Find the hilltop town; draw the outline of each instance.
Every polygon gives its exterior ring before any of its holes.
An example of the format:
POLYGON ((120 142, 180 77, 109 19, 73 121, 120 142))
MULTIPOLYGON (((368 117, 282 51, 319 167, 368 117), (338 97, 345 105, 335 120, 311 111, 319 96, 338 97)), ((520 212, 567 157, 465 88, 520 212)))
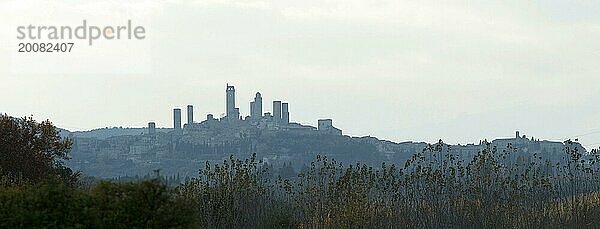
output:
MULTIPOLYGON (((290 122, 290 118, 289 103, 280 101, 272 101, 272 112, 263 112, 263 104, 261 92, 257 92, 254 99, 250 103, 250 114, 244 117, 241 116, 239 109, 236 105, 235 87, 231 85, 226 85, 226 115, 220 119, 215 118, 213 114, 208 114, 205 120, 198 123, 194 121, 194 110, 193 105, 187 105, 187 122, 182 126, 182 112, 180 108, 173 109, 173 133, 188 137, 208 139, 233 139, 254 134, 263 131, 277 131, 301 135, 342 135, 342 131, 334 126, 332 119, 319 119, 317 128, 292 122, 290 122)), ((148 134, 155 134, 156 130, 156 125, 153 121, 148 124, 148 134)))
MULTIPOLYGON (((155 122, 149 122, 147 128, 108 128, 78 132, 63 131, 63 135, 74 139, 72 159, 67 162, 70 167, 93 176, 108 177, 142 175, 160 169, 163 174, 191 177, 207 162, 217 163, 232 156, 243 158, 256 154, 259 160, 270 166, 280 174, 290 174, 306 167, 318 155, 328 156, 346 164, 360 162, 379 166, 382 162, 401 165, 414 154, 422 151, 429 144, 422 142, 407 142, 397 143, 370 137, 351 137, 342 134, 342 130, 333 126, 333 119, 319 119, 317 127, 291 122, 289 102, 273 101, 272 112, 264 112, 262 96, 258 91, 250 104, 250 114, 243 118, 236 106, 235 87, 227 84, 225 94, 226 115, 217 119, 210 113, 200 122, 195 122, 193 105, 187 105, 187 122, 182 125, 182 112, 180 108, 173 108, 173 128, 157 128, 155 122)), ((562 160, 566 155, 564 151, 566 143, 545 141, 516 133, 514 138, 492 140, 489 144, 501 149, 514 148, 515 154, 508 160, 527 162, 534 160, 562 160)), ((476 144, 448 146, 448 150, 466 161, 488 144, 485 139, 476 144)), ((577 148, 584 152, 584 148, 576 142, 570 142, 577 148)))

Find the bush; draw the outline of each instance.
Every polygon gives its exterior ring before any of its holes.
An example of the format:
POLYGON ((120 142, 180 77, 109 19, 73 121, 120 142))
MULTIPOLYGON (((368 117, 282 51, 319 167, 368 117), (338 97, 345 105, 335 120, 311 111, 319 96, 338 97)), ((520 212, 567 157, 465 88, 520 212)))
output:
POLYGON ((41 228, 52 227, 87 228, 158 228, 191 227, 195 221, 193 210, 181 199, 176 197, 170 188, 156 180, 152 180, 135 183, 120 183, 102 182, 90 190, 84 190, 71 187, 62 182, 50 180, 36 185, 31 185, 4 187, 0 189, 0 228, 41 228))
POLYGON ((208 165, 201 172, 199 177, 179 187, 180 193, 196 207, 201 224, 210 227, 281 227, 322 228, 395 227, 399 225, 410 227, 589 227, 600 221, 600 180, 598 176, 597 155, 582 155, 572 143, 566 142, 565 161, 555 164, 548 161, 523 161, 510 159, 520 157, 510 145, 501 151, 487 142, 484 148, 471 159, 455 155, 448 146, 441 142, 429 146, 420 153, 416 154, 401 168, 384 164, 377 169, 364 164, 345 166, 329 158, 318 156, 311 166, 294 178, 269 180, 268 172, 252 159, 243 161, 231 158, 220 165, 208 165))

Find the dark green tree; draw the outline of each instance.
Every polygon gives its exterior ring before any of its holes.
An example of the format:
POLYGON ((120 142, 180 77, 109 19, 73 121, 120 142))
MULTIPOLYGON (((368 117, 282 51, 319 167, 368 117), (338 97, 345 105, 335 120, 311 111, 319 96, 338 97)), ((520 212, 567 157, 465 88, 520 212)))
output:
POLYGON ((78 174, 71 171, 68 167, 64 166, 63 161, 67 159, 72 143, 71 139, 62 139, 57 128, 49 121, 37 122, 30 117, 19 118, 11 117, 7 115, 0 115, 0 178, 3 184, 19 184, 36 183, 46 180, 50 178, 63 180, 71 183, 75 182, 78 174))

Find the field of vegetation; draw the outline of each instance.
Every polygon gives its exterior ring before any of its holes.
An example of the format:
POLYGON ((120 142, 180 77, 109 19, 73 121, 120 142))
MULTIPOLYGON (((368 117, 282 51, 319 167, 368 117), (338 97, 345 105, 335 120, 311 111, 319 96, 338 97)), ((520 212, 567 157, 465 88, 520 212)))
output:
POLYGON ((70 145, 69 140, 61 139, 50 122, 37 123, 29 118, 22 119, 0 116, 0 228, 63 227, 98 228, 167 228, 172 227, 195 228, 382 228, 465 227, 469 228, 512 227, 522 228, 543 227, 596 227, 600 219, 600 173, 596 151, 583 153, 569 141, 565 141, 564 160, 558 161, 530 160, 531 154, 524 158, 511 146, 499 149, 485 142, 481 151, 468 159, 452 153, 452 149, 441 142, 430 145, 415 155, 403 165, 370 165, 362 164, 344 165, 331 158, 317 156, 311 165, 292 178, 283 179, 271 171, 253 156, 247 159, 230 158, 218 164, 207 164, 193 179, 176 186, 168 186, 161 177, 138 182, 104 181, 89 183, 60 163, 60 159, 65 159, 70 145))

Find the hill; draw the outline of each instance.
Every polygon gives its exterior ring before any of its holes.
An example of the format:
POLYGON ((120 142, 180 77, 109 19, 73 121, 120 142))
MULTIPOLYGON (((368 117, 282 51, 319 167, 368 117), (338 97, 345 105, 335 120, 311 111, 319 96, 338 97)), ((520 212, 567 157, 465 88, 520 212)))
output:
MULTIPOLYGON (((73 132, 68 135, 74 139, 71 160, 66 163, 75 170, 80 170, 86 174, 99 177, 109 177, 143 175, 160 169, 162 174, 189 177, 196 176, 198 169, 203 168, 206 162, 219 163, 233 155, 239 158, 247 158, 256 153, 258 159, 273 167, 276 172, 292 168, 295 172, 304 168, 318 155, 330 157, 344 164, 364 163, 378 166, 384 163, 402 165, 411 157, 428 146, 426 142, 406 142, 398 143, 371 137, 351 137, 332 132, 323 132, 314 127, 294 123, 284 126, 261 126, 255 123, 246 122, 210 120, 190 125, 186 124, 182 130, 157 129, 156 133, 149 134, 147 128, 107 128, 81 132, 73 132)), ((565 143, 516 137, 508 139, 498 139, 489 143, 501 150, 514 150, 514 157, 506 159, 516 161, 545 160, 557 161, 562 160, 568 155, 564 152, 565 143)), ((446 145, 447 151, 467 161, 486 145, 485 141, 478 144, 460 145, 446 145)), ((573 143, 582 153, 587 151, 577 143, 573 143)))

